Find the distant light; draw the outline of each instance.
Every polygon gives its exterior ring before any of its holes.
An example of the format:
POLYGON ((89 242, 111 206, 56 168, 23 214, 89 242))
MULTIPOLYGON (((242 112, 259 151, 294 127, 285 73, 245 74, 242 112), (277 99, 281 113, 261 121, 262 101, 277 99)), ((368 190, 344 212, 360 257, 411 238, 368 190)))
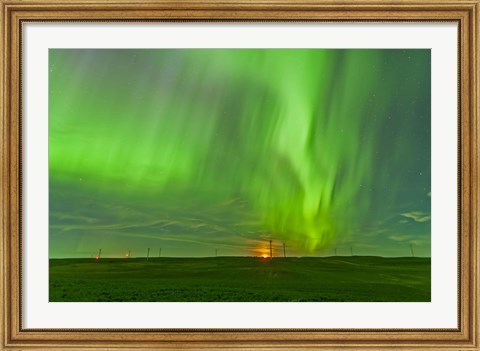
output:
POLYGON ((263 259, 267 259, 268 256, 267 255, 263 255, 262 257, 263 259))
POLYGON ((95 258, 96 260, 100 260, 98 259, 101 257, 97 256, 95 258))

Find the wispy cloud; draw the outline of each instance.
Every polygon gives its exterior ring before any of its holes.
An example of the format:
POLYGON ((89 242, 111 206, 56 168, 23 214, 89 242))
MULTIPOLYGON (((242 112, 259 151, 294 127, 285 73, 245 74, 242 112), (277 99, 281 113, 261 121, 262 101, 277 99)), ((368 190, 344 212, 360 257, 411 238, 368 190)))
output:
POLYGON ((410 236, 409 236, 394 234, 395 235, 391 235, 388 237, 390 240, 397 241, 405 241, 410 239, 410 236))
POLYGON ((414 220, 416 222, 425 222, 430 220, 431 218, 430 214, 425 212, 417 211, 413 211, 409 212, 406 212, 401 214, 401 216, 414 220))
POLYGON ((393 234, 389 236, 388 235, 388 239, 393 241, 400 242, 405 242, 416 245, 424 245, 429 241, 424 237, 419 237, 418 235, 406 234, 400 234, 396 233, 398 234, 393 234))

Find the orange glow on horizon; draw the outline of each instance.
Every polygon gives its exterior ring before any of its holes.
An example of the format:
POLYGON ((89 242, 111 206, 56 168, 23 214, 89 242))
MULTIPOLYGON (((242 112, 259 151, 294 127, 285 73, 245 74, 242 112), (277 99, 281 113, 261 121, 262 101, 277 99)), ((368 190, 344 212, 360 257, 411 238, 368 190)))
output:
POLYGON ((252 250, 253 256, 258 257, 265 259, 270 257, 270 252, 269 243, 267 242, 258 242, 257 244, 258 246, 252 248, 252 250))

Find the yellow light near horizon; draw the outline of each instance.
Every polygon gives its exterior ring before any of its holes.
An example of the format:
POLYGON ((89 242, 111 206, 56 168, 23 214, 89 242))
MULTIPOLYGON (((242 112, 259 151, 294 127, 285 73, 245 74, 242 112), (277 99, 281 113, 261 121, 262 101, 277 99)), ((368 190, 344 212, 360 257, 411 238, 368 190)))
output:
POLYGON ((270 253, 269 246, 265 246, 265 243, 263 242, 258 242, 257 246, 252 248, 252 256, 253 256, 265 259, 270 257, 270 253))

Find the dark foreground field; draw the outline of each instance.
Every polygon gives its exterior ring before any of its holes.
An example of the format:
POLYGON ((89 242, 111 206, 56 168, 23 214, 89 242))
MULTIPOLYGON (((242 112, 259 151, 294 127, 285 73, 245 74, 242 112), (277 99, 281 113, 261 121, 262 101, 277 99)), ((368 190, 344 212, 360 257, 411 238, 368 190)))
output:
POLYGON ((102 258, 99 262, 89 259, 50 259, 50 301, 80 301, 84 302, 103 301, 141 301, 152 302, 157 301, 254 302, 282 301, 286 302, 305 301, 350 301, 354 302, 371 301, 430 301, 430 258, 391 258, 356 256, 349 257, 281 258, 268 259, 244 257, 186 258, 152 258, 147 262, 145 258, 115 259, 102 258))

